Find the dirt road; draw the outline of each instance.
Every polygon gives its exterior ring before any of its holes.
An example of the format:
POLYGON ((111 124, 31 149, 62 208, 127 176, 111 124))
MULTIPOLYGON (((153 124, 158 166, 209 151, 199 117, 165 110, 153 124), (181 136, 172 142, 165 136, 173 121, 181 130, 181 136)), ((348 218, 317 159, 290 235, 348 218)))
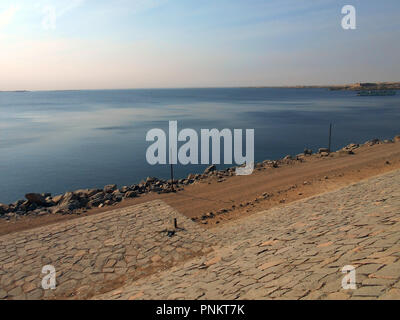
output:
POLYGON ((337 189, 352 183, 386 172, 400 168, 400 142, 368 146, 363 146, 355 150, 353 155, 346 155, 334 153, 326 157, 315 155, 306 158, 305 162, 295 161, 276 168, 263 168, 255 170, 251 176, 236 176, 220 179, 213 177, 186 187, 183 191, 172 194, 161 194, 151 193, 137 198, 126 200, 114 206, 98 209, 93 209, 82 215, 52 215, 36 217, 23 217, 16 221, 0 221, 0 235, 44 225, 64 220, 73 219, 106 211, 111 209, 120 208, 157 199, 161 199, 181 213, 197 221, 206 227, 214 227, 227 221, 240 218, 250 214, 314 195, 337 189))

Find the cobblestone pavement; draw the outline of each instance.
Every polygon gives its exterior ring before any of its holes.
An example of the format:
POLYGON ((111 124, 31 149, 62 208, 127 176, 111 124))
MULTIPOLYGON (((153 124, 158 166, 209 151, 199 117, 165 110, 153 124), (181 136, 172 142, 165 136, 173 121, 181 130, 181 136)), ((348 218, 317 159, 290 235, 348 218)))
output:
POLYGON ((214 235, 203 232, 202 228, 190 220, 185 218, 161 201, 153 201, 147 203, 43 227, 2 236, 0 238, 0 299, 41 299, 64 298, 88 298, 95 294, 106 292, 136 279, 170 267, 195 256, 203 255, 211 251, 211 244, 215 242, 214 235), (56 290, 42 290, 41 281, 46 274, 42 274, 42 266, 51 264, 56 268, 56 290), (173 230, 173 218, 177 218, 179 228, 174 235, 167 236, 167 230, 173 230))
POLYGON ((256 214, 248 218, 231 223, 214 230, 218 246, 210 253, 187 261, 182 264, 141 279, 115 290, 95 297, 97 299, 378 299, 400 299, 400 171, 396 171, 355 184, 334 192, 328 193, 256 214), (346 265, 355 266, 357 289, 342 290, 342 280, 344 276, 341 270, 346 265))

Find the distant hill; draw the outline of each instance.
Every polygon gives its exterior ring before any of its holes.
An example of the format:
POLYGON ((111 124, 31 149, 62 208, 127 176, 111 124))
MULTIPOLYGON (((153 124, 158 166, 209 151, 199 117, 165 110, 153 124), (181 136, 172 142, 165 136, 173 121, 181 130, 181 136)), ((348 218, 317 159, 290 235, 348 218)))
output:
POLYGON ((371 82, 369 83, 360 83, 340 85, 307 85, 285 86, 258 86, 252 88, 296 88, 300 89, 315 88, 325 88, 331 90, 348 90, 352 91, 369 90, 400 90, 400 82, 379 82, 375 83, 371 82))
POLYGON ((376 83, 358 83, 346 85, 344 85, 333 86, 327 87, 331 90, 349 90, 353 91, 368 90, 400 90, 400 82, 380 82, 376 83))

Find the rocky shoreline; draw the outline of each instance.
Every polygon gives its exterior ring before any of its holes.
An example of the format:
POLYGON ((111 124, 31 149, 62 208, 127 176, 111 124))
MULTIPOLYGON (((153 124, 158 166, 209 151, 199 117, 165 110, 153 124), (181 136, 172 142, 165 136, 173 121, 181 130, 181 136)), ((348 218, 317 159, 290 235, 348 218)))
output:
MULTIPOLYGON (((30 193, 25 195, 25 199, 17 201, 8 205, 0 204, 0 218, 8 220, 21 216, 30 215, 34 215, 38 216, 50 214, 81 214, 92 208, 100 208, 110 206, 130 198, 138 197, 144 194, 152 192, 161 193, 179 192, 186 186, 215 176, 221 182, 225 177, 234 176, 236 167, 233 167, 218 171, 216 165, 211 165, 201 174, 189 174, 187 178, 172 181, 149 177, 145 180, 133 185, 119 188, 115 184, 107 185, 102 189, 83 189, 65 193, 65 194, 53 196, 49 193, 37 194, 39 193, 30 193)), ((320 148, 315 155, 311 149, 305 149, 303 153, 295 156, 288 155, 282 159, 276 160, 267 160, 255 164, 255 170, 265 168, 276 168, 283 164, 289 163, 295 161, 304 161, 305 157, 316 156, 323 157, 328 156, 332 153, 347 154, 353 154, 353 151, 363 145, 371 146, 376 144, 400 142, 400 136, 398 135, 392 140, 386 140, 382 141, 378 139, 369 140, 363 144, 350 144, 343 148, 334 152, 329 152, 328 148, 320 148)))

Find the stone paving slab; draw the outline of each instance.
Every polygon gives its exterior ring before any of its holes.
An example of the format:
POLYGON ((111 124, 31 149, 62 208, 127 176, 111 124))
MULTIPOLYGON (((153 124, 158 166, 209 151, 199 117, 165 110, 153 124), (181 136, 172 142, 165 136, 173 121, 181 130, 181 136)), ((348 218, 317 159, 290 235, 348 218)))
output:
POLYGON ((153 201, 142 204, 29 230, 6 235, 0 237, 0 299, 42 299, 65 298, 87 298, 95 294, 108 291, 141 277, 165 269, 190 258, 210 252, 215 236, 206 232, 198 225, 178 213, 162 201, 153 201), (56 290, 43 290, 41 284, 44 276, 41 272, 44 265, 53 265, 56 270, 56 290), (173 236, 169 237, 166 230, 173 230, 173 218, 177 218, 179 228, 173 236))
POLYGON ((274 208, 222 226, 214 231, 218 245, 213 252, 190 260, 154 275, 137 280, 131 284, 95 297, 95 299, 400 299, 400 171, 396 171, 366 180, 336 191, 306 199, 281 207, 274 208), (346 264, 356 267, 356 289, 342 289, 341 283, 344 275, 341 270, 346 264))

